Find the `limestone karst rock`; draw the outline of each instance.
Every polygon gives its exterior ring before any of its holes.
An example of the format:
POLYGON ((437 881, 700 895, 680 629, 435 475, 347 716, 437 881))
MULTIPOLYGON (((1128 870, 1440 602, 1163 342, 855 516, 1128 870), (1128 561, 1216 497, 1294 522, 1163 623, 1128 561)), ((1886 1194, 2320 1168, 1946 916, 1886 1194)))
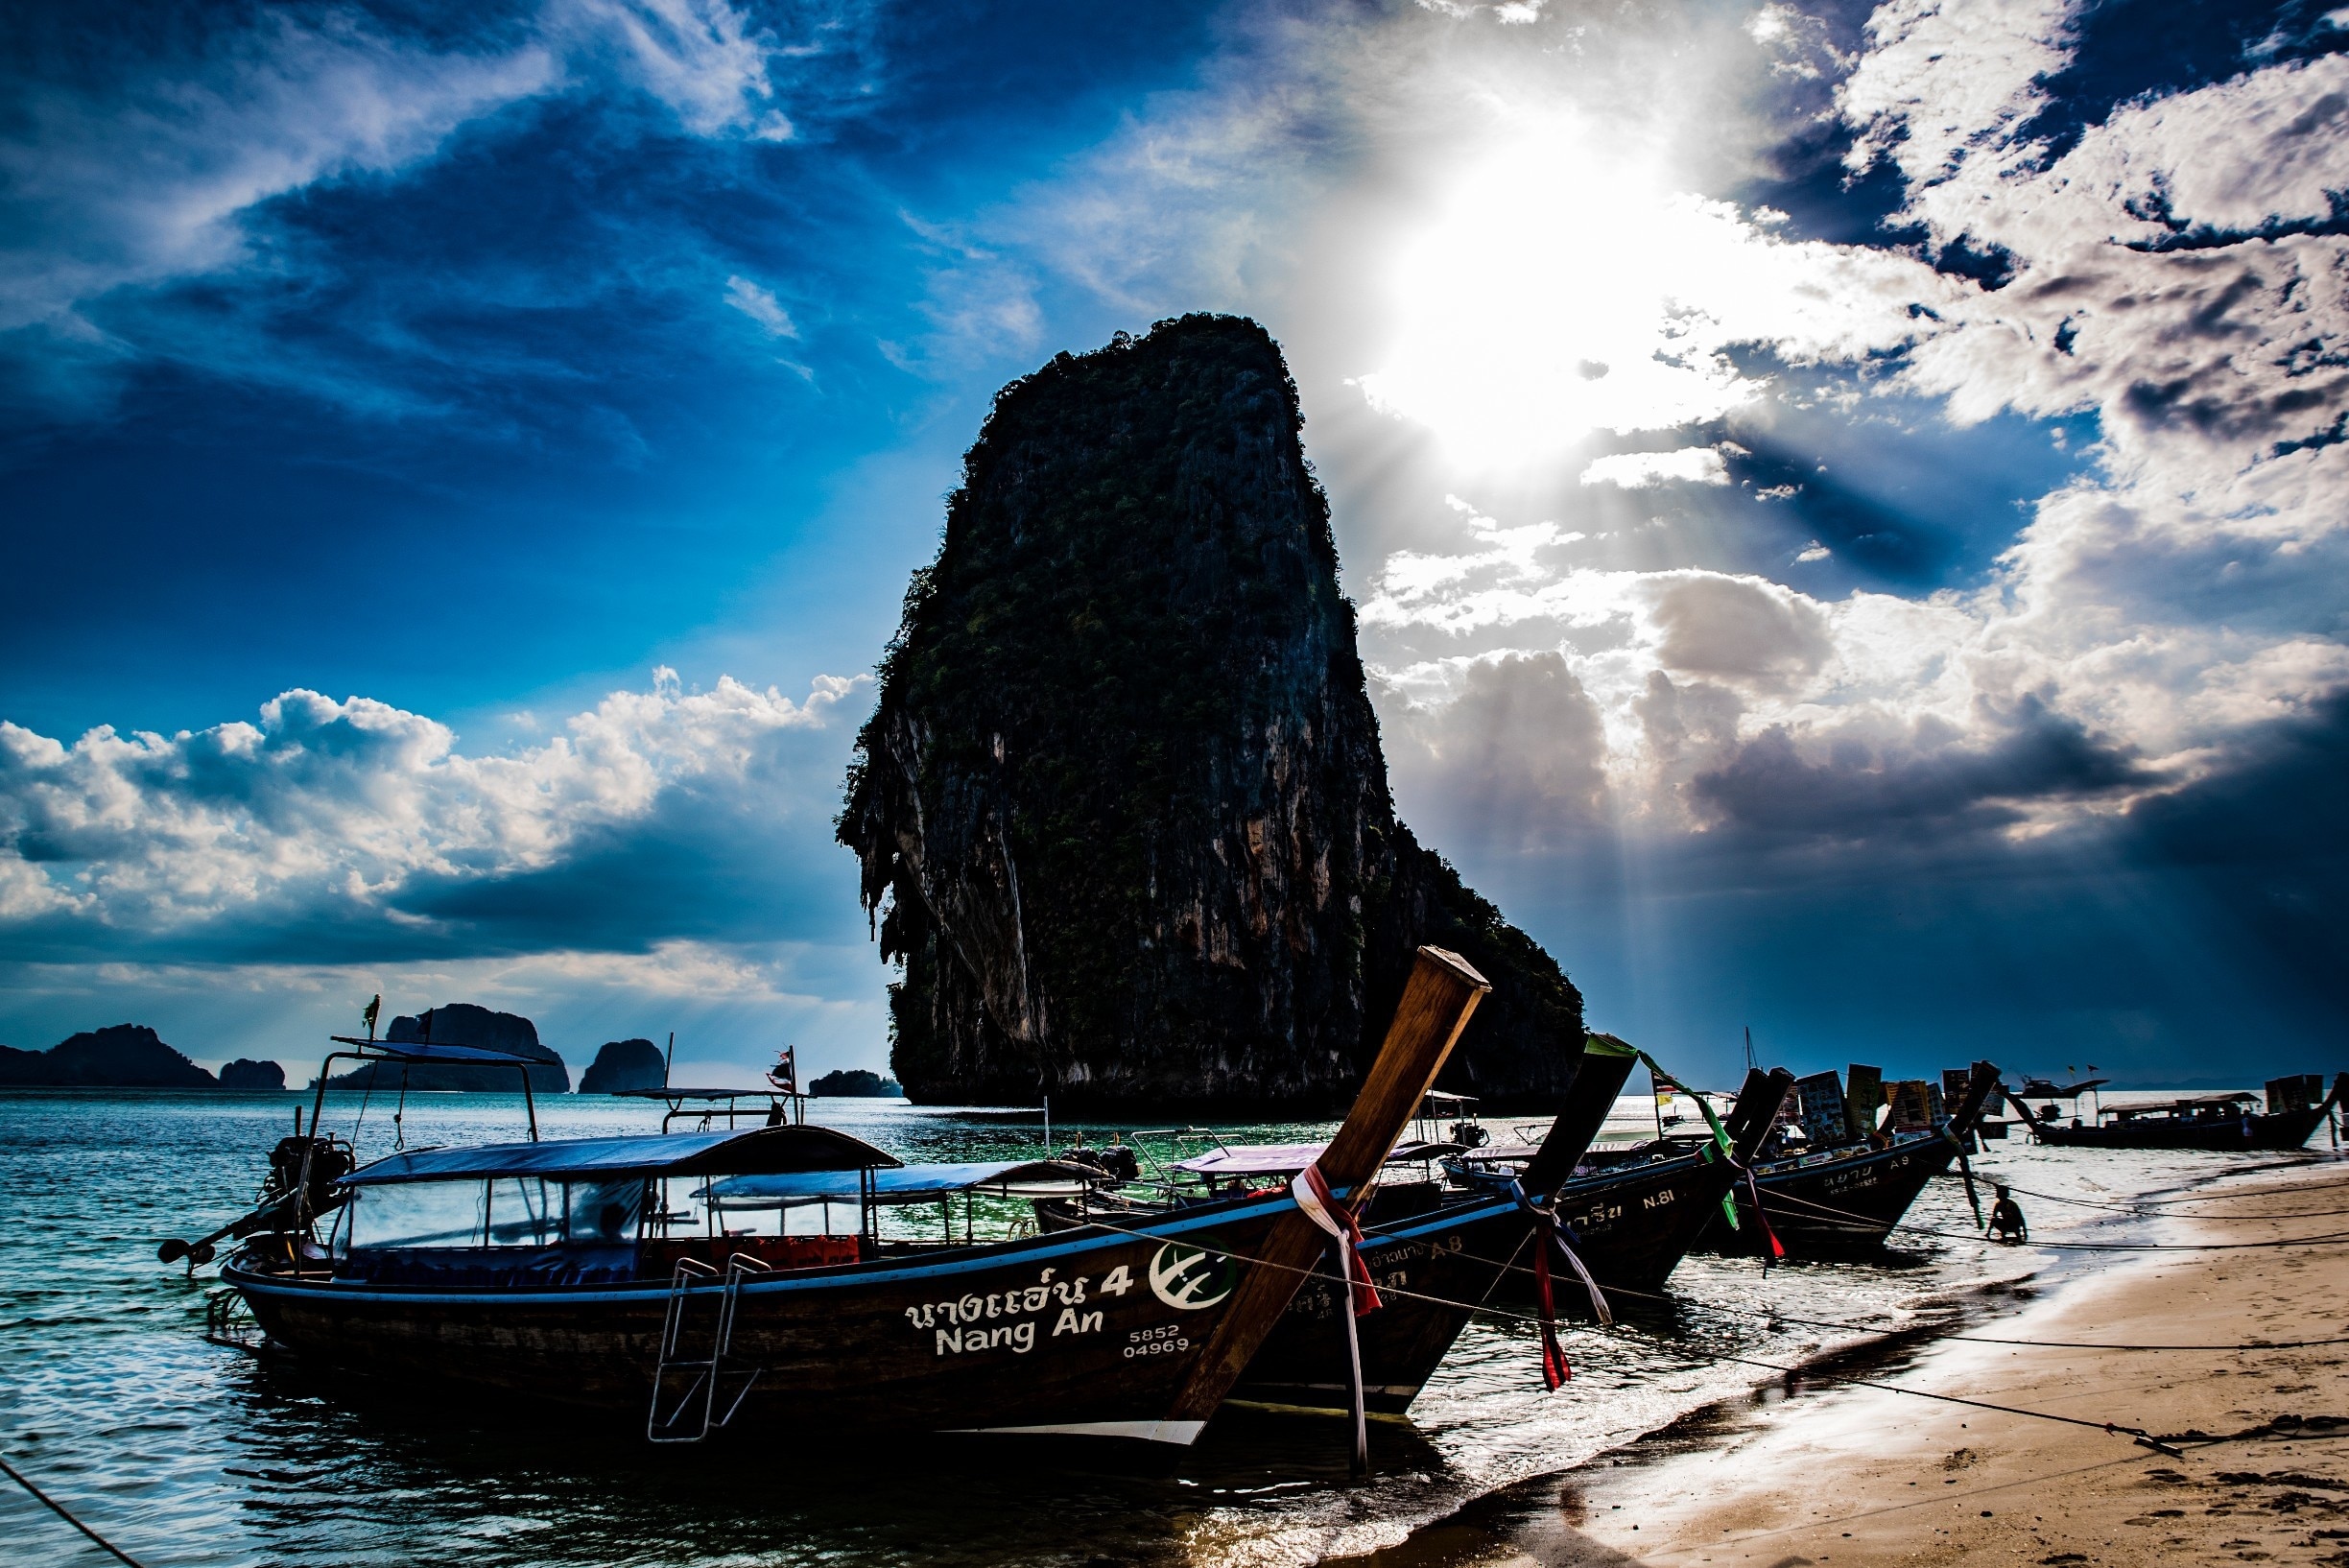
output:
POLYGON ((605 1043, 579 1081, 580 1093, 615 1093, 627 1090, 658 1088, 665 1085, 666 1070, 661 1049, 650 1040, 642 1037, 605 1043))
POLYGON ((1297 398, 1276 344, 1254 321, 1193 315, 1084 356, 1062 356, 1001 392, 952 497, 937 560, 915 575, 849 779, 839 837, 859 856, 883 955, 906 964, 892 996, 892 1068, 912 1099, 1161 1111, 1172 1106, 1316 1110, 1339 1106, 1360 1081, 1420 941, 1458 948, 1496 983, 1444 1082, 1504 1105, 1549 1106, 1570 1079, 1583 1034, 1580 996, 1549 956, 1474 893, 1396 819, 1323 496, 1303 457, 1297 398))
POLYGON ((159 1039, 154 1030, 147 1026, 122 1024, 76 1033, 45 1051, 27 1051, 0 1046, 0 1084, 18 1085, 209 1089, 221 1086, 212 1075, 159 1039))
POLYGON ((225 1089, 253 1091, 283 1091, 287 1085, 283 1066, 275 1060, 238 1058, 225 1063, 219 1073, 220 1086, 225 1089))
MULTIPOLYGON (((481 1047, 521 1057, 540 1064, 527 1069, 533 1093, 566 1093, 571 1086, 567 1068, 558 1055, 539 1042, 534 1024, 529 1018, 470 1004, 446 1004, 415 1016, 396 1016, 383 1034, 388 1043, 425 1042, 481 1047)), ((484 1065, 368 1063, 333 1078, 328 1086, 339 1089, 397 1089, 403 1080, 410 1089, 519 1093, 521 1074, 511 1067, 484 1065)))

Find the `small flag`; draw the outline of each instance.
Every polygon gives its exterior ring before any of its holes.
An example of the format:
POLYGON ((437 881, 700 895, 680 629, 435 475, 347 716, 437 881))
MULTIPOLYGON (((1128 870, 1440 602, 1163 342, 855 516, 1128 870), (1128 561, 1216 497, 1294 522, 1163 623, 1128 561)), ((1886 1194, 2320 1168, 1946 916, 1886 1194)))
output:
POLYGON ((780 1050, 775 1066, 767 1073, 769 1082, 785 1094, 796 1094, 795 1058, 795 1047, 787 1045, 780 1050))
POLYGON ((374 1039, 379 1013, 381 998, 378 992, 363 1010, 363 1021, 370 1040, 374 1039))

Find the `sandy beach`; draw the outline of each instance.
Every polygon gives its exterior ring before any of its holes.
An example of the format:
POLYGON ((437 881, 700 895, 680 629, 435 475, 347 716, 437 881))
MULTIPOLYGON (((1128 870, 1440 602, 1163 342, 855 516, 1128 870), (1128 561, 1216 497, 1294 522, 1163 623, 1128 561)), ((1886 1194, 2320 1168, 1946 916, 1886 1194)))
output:
POLYGON ((2349 1564, 2349 1342, 2302 1348, 2124 1350, 2081 1346, 2219 1346, 2349 1338, 2349 1169, 2329 1161, 2313 1168, 2245 1174, 2201 1189, 2137 1232, 2148 1241, 2200 1246, 2344 1236, 2337 1245, 2091 1254, 2095 1261, 2020 1310, 1981 1317, 1880 1378, 1903 1388, 2146 1430, 2171 1439, 2174 1458, 2092 1426, 2068 1425, 1815 1378, 1763 1390, 1748 1410, 1720 1411, 1570 1472, 1501 1493, 1360 1562, 1385 1568, 1516 1568, 1519 1564, 1939 1564, 1970 1561, 2066 1565, 2240 1561, 2349 1564))

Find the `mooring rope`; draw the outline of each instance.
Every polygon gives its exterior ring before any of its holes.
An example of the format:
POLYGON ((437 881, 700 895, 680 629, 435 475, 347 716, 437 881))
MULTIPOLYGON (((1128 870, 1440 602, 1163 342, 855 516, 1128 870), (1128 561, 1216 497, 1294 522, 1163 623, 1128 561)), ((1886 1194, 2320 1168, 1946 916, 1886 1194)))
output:
MULTIPOLYGON (((1741 1309, 1690 1297, 1618 1286, 1603 1287, 1608 1295, 1769 1323, 1833 1329, 1856 1334, 1880 1335, 1923 1332, 1941 1340, 2028 1347, 2124 1351, 2152 1351, 2225 1353, 2320 1347, 2349 1343, 2349 1336, 2285 1342, 2250 1342, 2235 1344, 2119 1344, 2107 1342, 2012 1339, 1939 1331, 1929 1324, 1887 1322, 1862 1323, 1794 1317, 1772 1309, 1741 1309)), ((1525 1265, 1480 1256, 1475 1259, 1511 1273, 1530 1273, 1525 1265)))
MULTIPOLYGON (((2126 1437, 2138 1445, 2181 1458, 2180 1451, 2156 1437, 2146 1429, 1928 1391, 1816 1367, 1796 1366, 1717 1351, 1696 1352, 1699 1359, 1769 1370, 1786 1376, 1812 1377, 1951 1404, 2090 1429, 2126 1437)), ((1539 1325, 1539 1318, 1482 1303, 1473 1303, 1396 1287, 1381 1287, 1388 1295, 1422 1301, 1520 1323, 1539 1325)), ((1201 1242, 1201 1249, 1210 1255, 1297 1274, 1341 1287, 1349 1282, 1312 1267, 1288 1265, 1201 1242)), ((1082 1224, 1145 1242, 1164 1239, 1153 1234, 1112 1225, 1087 1218, 1082 1224)), ((1624 1331, 1618 1326, 1584 1325, 1588 1331, 1621 1335, 1624 1331)))
MULTIPOLYGON (((2247 1222, 2281 1219, 2308 1219, 2349 1215, 2349 1208, 2271 1215, 2190 1213, 2173 1215, 2163 1212, 2189 1203, 2261 1197, 2254 1193, 2219 1193, 2196 1199, 2165 1201, 2146 1200, 2138 1206, 2106 1203, 2030 1190, 2006 1183, 2010 1191, 2037 1200, 2145 1218, 2179 1218, 2206 1221, 2247 1222)), ((2338 1183, 2325 1183, 2318 1191, 2342 1185, 2338 1183)), ((2309 1188, 2292 1188, 2286 1191, 2305 1191, 2309 1188)))
MULTIPOLYGON (((2201 1251, 2327 1245, 2349 1242, 2349 1230, 2310 1237, 2230 1243, 2111 1243, 2032 1240, 2015 1245, 2069 1250, 2114 1251, 2201 1251)), ((1811 1215, 1843 1223, 1850 1228, 1898 1230, 1948 1240, 1981 1241, 1980 1233, 1953 1232, 1903 1219, 1888 1222, 1782 1193, 1768 1194, 1768 1200, 1788 1208, 1808 1210, 1811 1215)), ((2299 1218, 2288 1215, 2278 1219, 2299 1218)))
POLYGON ((63 1505, 48 1495, 4 1458, 0 1456, 0 1471, 15 1482, 39 1502, 113 1557, 132 1568, 146 1568, 139 1560, 113 1544, 78 1517, 63 1505))

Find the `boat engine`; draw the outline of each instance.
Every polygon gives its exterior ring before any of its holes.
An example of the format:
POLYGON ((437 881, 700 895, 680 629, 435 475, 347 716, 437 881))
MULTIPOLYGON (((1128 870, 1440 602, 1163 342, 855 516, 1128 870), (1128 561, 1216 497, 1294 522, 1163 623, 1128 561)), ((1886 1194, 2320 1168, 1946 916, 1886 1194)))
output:
POLYGON ((1490 1141, 1490 1132, 1474 1121, 1463 1120, 1453 1124, 1450 1129, 1450 1141, 1458 1147, 1464 1149, 1476 1149, 1485 1147, 1490 1141))
POLYGON ((167 1263, 185 1261, 190 1270, 211 1262, 216 1255, 214 1244, 224 1238, 242 1239, 290 1226, 297 1207, 310 1220, 339 1207, 346 1197, 336 1184, 356 1167, 349 1144, 341 1138, 296 1135, 281 1139, 271 1153, 269 1171, 252 1210, 197 1241, 166 1240, 157 1247, 158 1260, 167 1263), (310 1162, 306 1200, 297 1206, 292 1200, 301 1183, 305 1154, 310 1162))

